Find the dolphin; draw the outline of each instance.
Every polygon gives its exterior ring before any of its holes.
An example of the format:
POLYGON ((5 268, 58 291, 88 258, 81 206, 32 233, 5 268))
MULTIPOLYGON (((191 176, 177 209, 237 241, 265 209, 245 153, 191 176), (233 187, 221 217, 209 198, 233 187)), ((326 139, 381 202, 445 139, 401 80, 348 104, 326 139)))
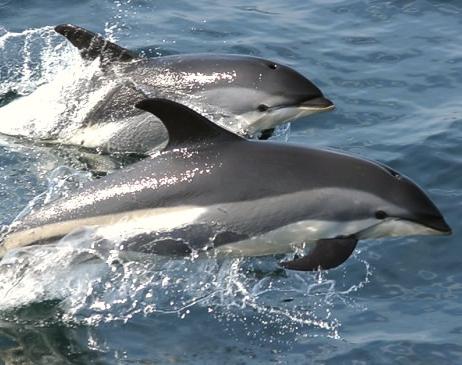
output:
MULTIPOLYGON (((69 40, 79 51, 84 60, 100 62, 100 68, 87 83, 77 83, 75 93, 63 112, 58 116, 59 122, 50 133, 38 137, 43 140, 68 145, 76 145, 104 152, 126 152, 144 154, 163 145, 168 139, 167 132, 162 124, 155 116, 133 107, 134 102, 150 97, 161 97, 180 102, 208 116, 214 121, 243 136, 270 136, 275 127, 285 122, 334 108, 334 104, 324 96, 320 89, 304 76, 287 66, 265 59, 241 55, 205 54, 186 54, 152 58, 140 57, 132 52, 106 40, 99 35, 69 23, 56 26, 55 30, 69 40), (91 106, 88 95, 95 95, 96 104, 91 106), (77 127, 75 123, 76 114, 80 118, 77 127)), ((27 133, 19 129, 13 112, 3 116, 0 132, 6 134, 27 133)), ((10 109, 22 100, 18 99, 5 107, 10 109)))
POLYGON ((452 232, 438 209, 422 189, 406 177, 384 165, 338 152, 278 143, 247 140, 217 125, 188 107, 166 99, 148 99, 137 103, 137 108, 154 114, 164 123, 169 135, 168 145, 154 156, 131 165, 90 183, 73 193, 42 207, 15 223, 1 245, 1 256, 15 248, 50 242, 88 225, 95 228, 98 236, 116 238, 122 242, 123 250, 149 254, 182 256, 194 253, 210 255, 249 256, 271 255, 287 253, 308 244, 313 248, 305 256, 280 264, 286 268, 298 270, 328 269, 340 265, 351 255, 359 240, 380 237, 415 235, 448 234, 452 232))

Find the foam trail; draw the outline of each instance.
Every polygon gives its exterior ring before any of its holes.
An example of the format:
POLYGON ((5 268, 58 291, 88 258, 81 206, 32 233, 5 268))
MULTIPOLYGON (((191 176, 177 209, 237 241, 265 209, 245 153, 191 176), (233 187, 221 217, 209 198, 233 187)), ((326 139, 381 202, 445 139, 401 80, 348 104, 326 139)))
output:
POLYGON ((52 27, 44 27, 42 28, 26 30, 20 33, 10 32, 4 30, 0 36, 0 48, 1 72, 2 80, 6 80, 0 86, 0 95, 12 90, 16 91, 19 95, 27 95, 41 85, 51 81, 59 68, 65 68, 71 60, 70 54, 75 53, 72 48, 60 39, 52 27))
POLYGON ((77 50, 66 40, 55 32, 51 26, 46 28, 33 29, 18 33, 7 32, 0 37, 1 78, 7 80, 0 87, 0 96, 14 94, 21 97, 0 108, 0 133, 45 139, 52 138, 58 135, 65 138, 81 125, 83 120, 91 109, 112 86, 110 80, 99 87, 92 87, 93 83, 98 79, 101 71, 98 60, 90 64, 86 64, 81 58, 77 50), (79 91, 83 89, 89 92, 82 95, 79 91))

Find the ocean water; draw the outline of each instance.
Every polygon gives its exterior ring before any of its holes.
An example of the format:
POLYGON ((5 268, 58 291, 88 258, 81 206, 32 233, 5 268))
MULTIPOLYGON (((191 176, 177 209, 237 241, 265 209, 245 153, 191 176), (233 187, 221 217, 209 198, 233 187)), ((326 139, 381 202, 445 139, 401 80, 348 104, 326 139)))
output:
MULTIPOLYGON (((386 163, 419 183, 432 197, 454 230, 451 237, 417 237, 361 241, 354 256, 338 269, 320 273, 302 273, 279 270, 275 258, 246 258, 221 262, 185 260, 121 262, 108 255, 92 261, 81 246, 93 233, 84 231, 46 249, 27 250, 0 262, 0 362, 7 364, 455 364, 462 364, 462 173, 462 5, 457 1, 378 1, 374 0, 284 1, 269 0, 220 2, 206 0, 186 1, 109 0, 65 1, 0 0, 0 106, 47 85, 68 85, 82 71, 76 51, 51 30, 55 24, 71 22, 99 32, 126 47, 152 56, 201 52, 234 53, 260 56, 288 64, 310 78, 336 103, 336 111, 294 122, 286 136, 289 142, 339 149, 386 163)), ((5 228, 20 213, 39 205, 92 178, 89 173, 80 171, 75 154, 3 138, 0 147, 0 219, 5 228)), ((49 86, 43 103, 26 106, 21 113, 46 115, 56 109, 54 88, 49 86)))

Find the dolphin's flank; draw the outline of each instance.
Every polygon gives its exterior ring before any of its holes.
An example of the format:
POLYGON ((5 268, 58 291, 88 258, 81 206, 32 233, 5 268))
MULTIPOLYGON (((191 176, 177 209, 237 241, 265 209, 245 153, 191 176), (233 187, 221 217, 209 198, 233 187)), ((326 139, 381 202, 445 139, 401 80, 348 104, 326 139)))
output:
POLYGON ((169 142, 157 156, 135 163, 130 167, 89 183, 69 196, 46 205, 17 222, 3 242, 3 253, 12 249, 56 240, 77 229, 87 226, 93 226, 98 236, 122 239, 124 250, 163 255, 181 256, 196 252, 202 255, 235 256, 253 256, 289 253, 296 247, 314 246, 305 257, 282 263, 284 267, 296 270, 312 270, 333 268, 344 262, 352 253, 358 240, 378 237, 439 234, 449 234, 451 230, 438 209, 422 189, 406 177, 383 165, 345 154, 293 145, 268 142, 249 141, 217 125, 184 105, 164 99, 147 99, 136 104, 138 108, 156 115, 164 124, 169 136, 169 142))

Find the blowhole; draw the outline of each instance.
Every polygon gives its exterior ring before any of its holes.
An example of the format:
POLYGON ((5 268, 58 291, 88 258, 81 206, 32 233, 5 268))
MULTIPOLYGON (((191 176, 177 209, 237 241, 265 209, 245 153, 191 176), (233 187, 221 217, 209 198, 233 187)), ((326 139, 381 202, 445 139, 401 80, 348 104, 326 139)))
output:
POLYGON ((394 170, 390 168, 385 166, 385 168, 390 175, 399 180, 403 179, 402 178, 402 177, 399 173, 394 170))
POLYGON ((398 173, 394 171, 391 172, 391 173, 393 177, 399 180, 401 179, 401 175, 398 173))
POLYGON ((268 64, 268 67, 273 70, 276 70, 278 66, 275 64, 268 64))

